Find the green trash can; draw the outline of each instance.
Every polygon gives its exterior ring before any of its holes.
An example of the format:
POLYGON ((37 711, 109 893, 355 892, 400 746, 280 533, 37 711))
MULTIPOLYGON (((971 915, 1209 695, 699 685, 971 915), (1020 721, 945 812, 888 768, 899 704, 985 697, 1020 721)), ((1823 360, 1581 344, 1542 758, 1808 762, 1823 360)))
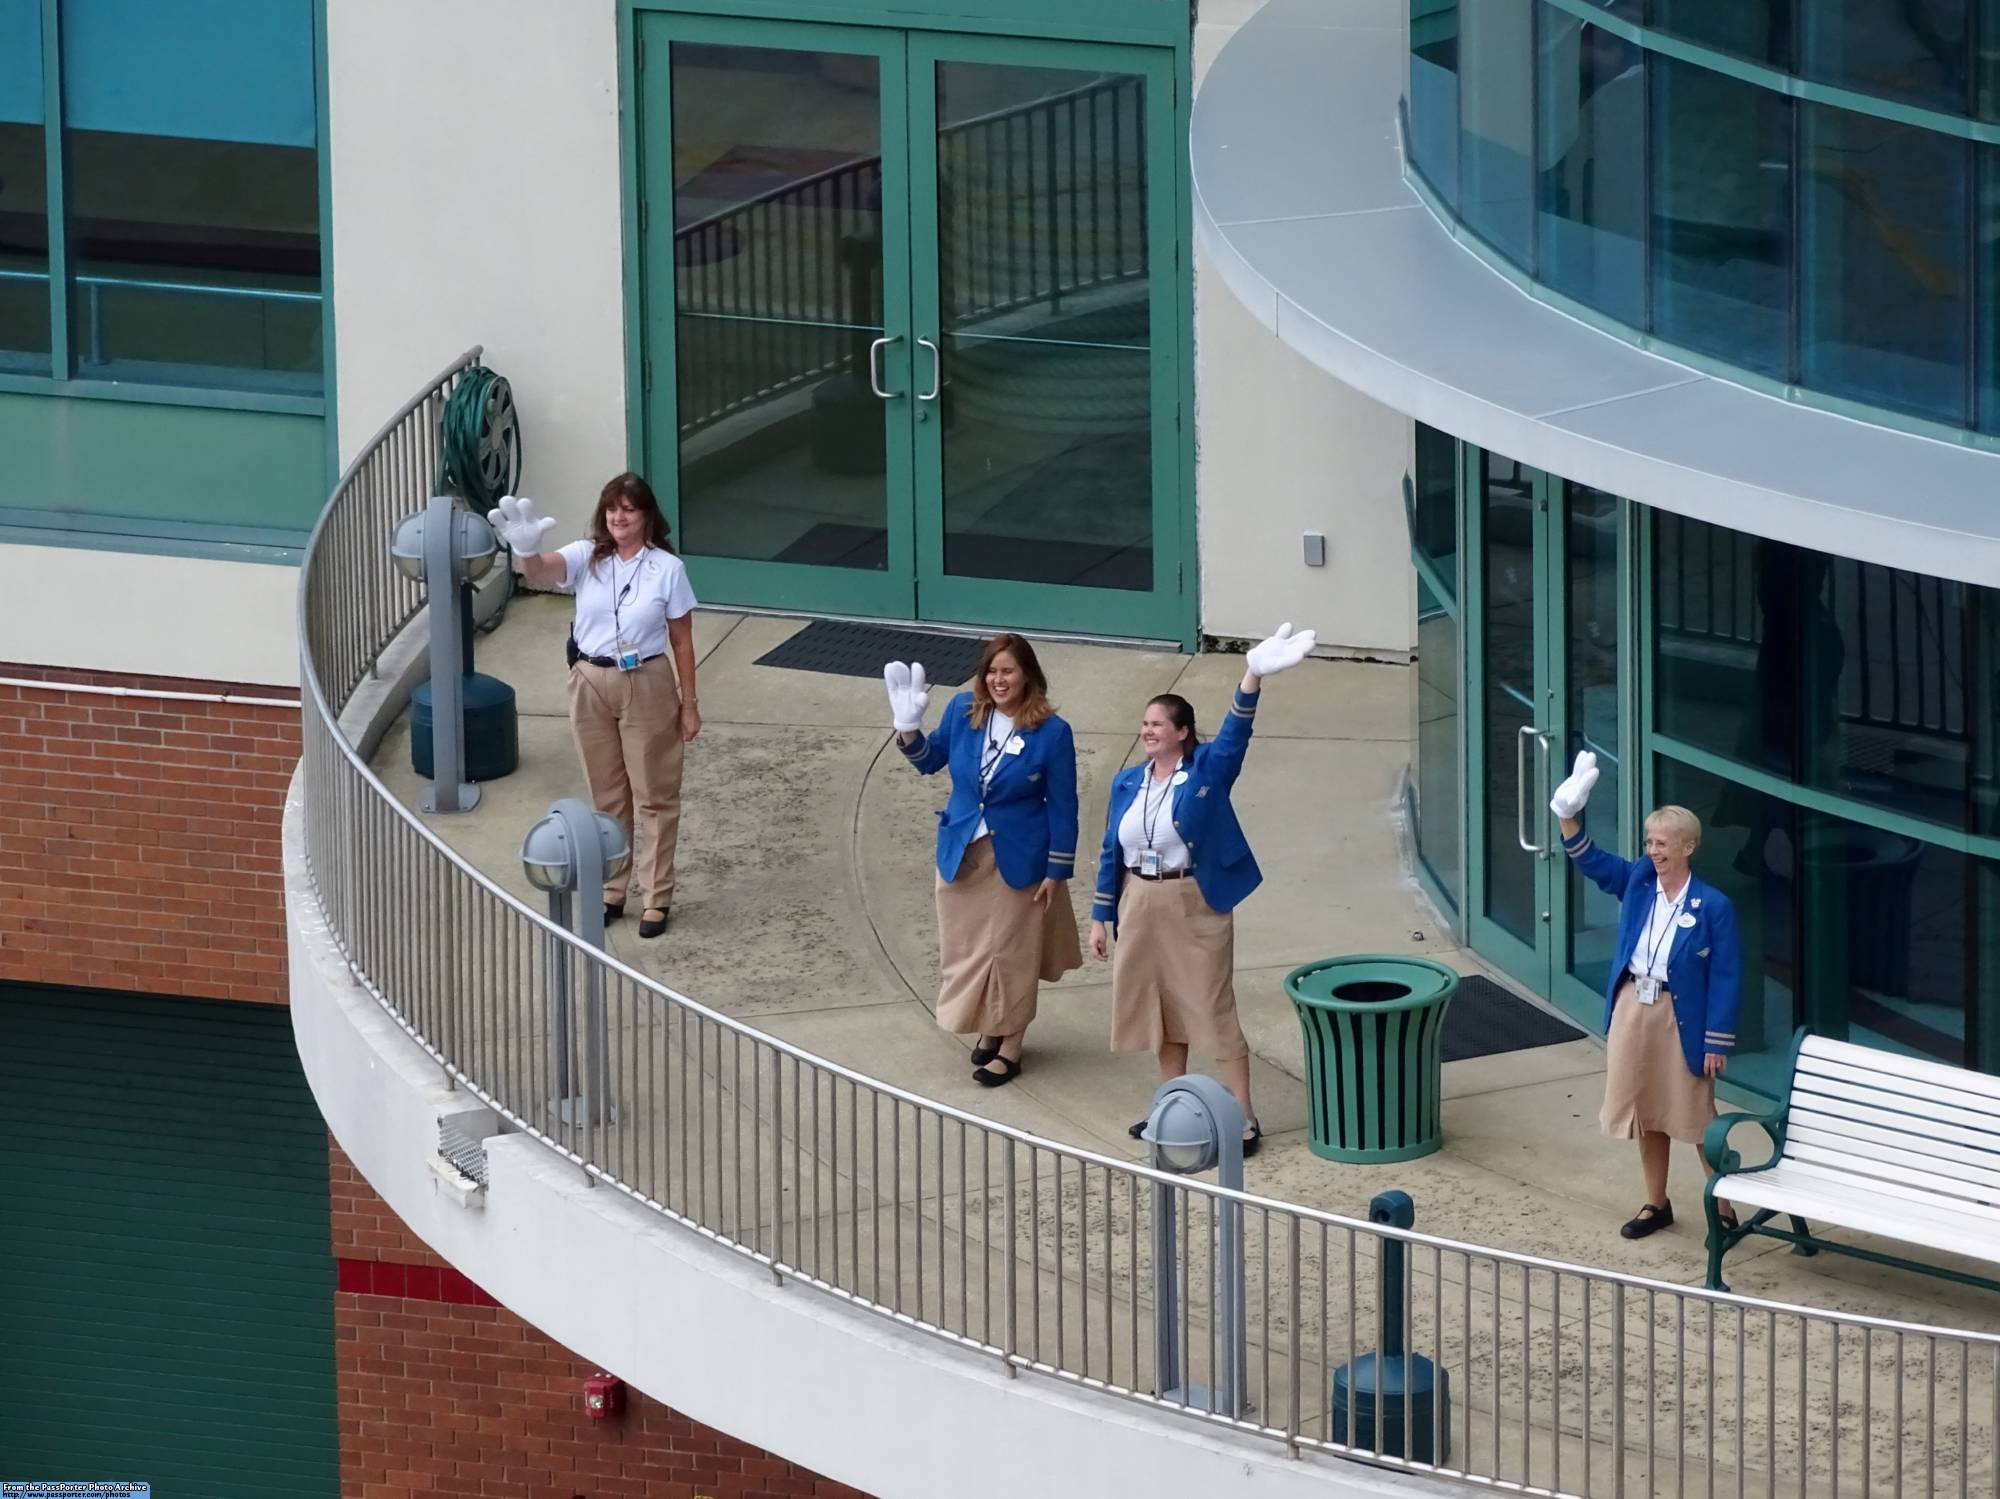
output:
POLYGON ((1284 985, 1299 1015, 1304 1044, 1310 1147, 1314 1154, 1341 1163, 1370 1164, 1410 1160, 1436 1151, 1441 1143, 1441 1045, 1446 1008, 1460 977, 1444 964, 1424 959, 1378 955, 1350 955, 1307 964, 1289 974, 1284 985))

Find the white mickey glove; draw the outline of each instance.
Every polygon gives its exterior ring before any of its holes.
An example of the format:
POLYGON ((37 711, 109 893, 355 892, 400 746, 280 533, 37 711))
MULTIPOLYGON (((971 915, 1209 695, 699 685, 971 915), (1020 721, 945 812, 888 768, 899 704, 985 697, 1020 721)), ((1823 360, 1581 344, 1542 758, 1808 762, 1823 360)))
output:
POLYGON ((1587 750, 1578 752, 1570 775, 1558 785, 1549 804, 1551 810, 1559 819, 1575 819, 1584 809, 1600 774, 1594 753, 1587 750))
POLYGON ((1316 644, 1316 630, 1307 630, 1294 635, 1291 623, 1281 624, 1276 633, 1250 648, 1247 657, 1248 670, 1260 677, 1268 677, 1295 666, 1309 654, 1316 644))
POLYGON ((894 728, 898 732, 920 732, 928 705, 929 689, 922 663, 905 663, 893 661, 886 664, 884 670, 885 687, 892 710, 894 728))
POLYGON ((510 496, 502 496, 496 506, 488 512, 487 519, 502 541, 518 556, 532 556, 541 553, 543 539, 556 523, 553 517, 538 517, 534 503, 530 498, 510 496))

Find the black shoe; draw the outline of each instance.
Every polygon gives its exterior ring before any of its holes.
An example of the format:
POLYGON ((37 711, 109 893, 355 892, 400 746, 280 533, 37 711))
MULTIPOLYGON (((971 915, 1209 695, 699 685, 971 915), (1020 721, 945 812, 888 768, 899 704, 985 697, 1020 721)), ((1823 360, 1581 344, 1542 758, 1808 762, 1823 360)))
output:
POLYGON ((1023 1069, 1020 1060, 996 1056, 993 1061, 998 1061, 1005 1070, 996 1074, 987 1067, 981 1067, 974 1070, 973 1079, 984 1086, 991 1087, 1002 1086, 1010 1082, 1020 1075, 1023 1069))
POLYGON ((1144 1132, 1150 1120, 1150 1116, 1147 1118, 1143 1118, 1128 1127, 1128 1136, 1136 1140, 1143 1139, 1144 1132))
POLYGON ((982 1035, 975 1046, 970 1052, 970 1062, 976 1068, 983 1067, 997 1057, 1003 1037, 996 1037, 988 1038, 982 1035))
POLYGON ((608 923, 622 919, 625 913, 625 906, 623 902, 615 903, 606 901, 603 910, 604 920, 608 923))
POLYGON ((1261 1147, 1263 1136, 1260 1122, 1253 1118, 1250 1122, 1250 1133, 1242 1140, 1242 1158, 1248 1160, 1257 1154, 1261 1147))
POLYGON ((1629 1240, 1641 1239, 1672 1225, 1674 1218, 1671 1203, 1647 1204, 1630 1220, 1621 1226, 1619 1231, 1622 1237, 1629 1240))
POLYGON ((666 932, 670 913, 666 910, 662 910, 658 918, 642 917, 638 931, 639 937, 643 939, 657 938, 666 932))

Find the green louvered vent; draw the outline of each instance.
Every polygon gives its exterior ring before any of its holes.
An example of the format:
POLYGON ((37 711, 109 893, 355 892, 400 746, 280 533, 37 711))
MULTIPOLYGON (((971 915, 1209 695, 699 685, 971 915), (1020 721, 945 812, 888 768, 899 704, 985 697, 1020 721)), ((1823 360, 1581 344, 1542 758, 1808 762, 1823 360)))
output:
POLYGON ((0 1477, 61 1479, 147 1478, 160 1498, 339 1499, 326 1130, 303 1081, 284 1008, 0 985, 0 1477))

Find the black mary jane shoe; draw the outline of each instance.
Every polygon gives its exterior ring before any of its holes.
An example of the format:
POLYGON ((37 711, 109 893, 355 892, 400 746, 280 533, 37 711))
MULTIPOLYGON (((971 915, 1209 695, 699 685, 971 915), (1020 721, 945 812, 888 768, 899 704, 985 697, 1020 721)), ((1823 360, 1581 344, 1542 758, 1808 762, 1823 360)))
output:
POLYGON ((638 930, 639 937, 643 939, 652 939, 663 935, 667 930, 670 912, 663 910, 658 918, 642 917, 638 930))
POLYGON ((1254 1118, 1250 1121, 1249 1132, 1242 1140, 1242 1158, 1247 1160, 1255 1156, 1261 1148, 1263 1134, 1260 1122, 1254 1118))
POLYGON ((1017 1059, 1011 1059, 997 1055, 990 1060, 999 1062, 1005 1070, 996 1074, 985 1065, 975 1069, 972 1074, 975 1081, 985 1087, 998 1087, 1009 1083, 1022 1073, 1022 1063, 1017 1059))
POLYGON ((1656 1205, 1649 1203, 1643 1206, 1633 1218, 1620 1227, 1620 1236, 1629 1240, 1641 1239, 1672 1225, 1674 1220, 1671 1202, 1656 1205))
POLYGON ((625 913, 625 907, 624 903, 605 902, 603 908, 604 920, 608 923, 622 919, 625 913))
POLYGON ((993 1037, 989 1046, 988 1038, 982 1035, 975 1047, 970 1050, 969 1059, 974 1068, 983 1068, 998 1055, 1002 1037, 993 1037))

